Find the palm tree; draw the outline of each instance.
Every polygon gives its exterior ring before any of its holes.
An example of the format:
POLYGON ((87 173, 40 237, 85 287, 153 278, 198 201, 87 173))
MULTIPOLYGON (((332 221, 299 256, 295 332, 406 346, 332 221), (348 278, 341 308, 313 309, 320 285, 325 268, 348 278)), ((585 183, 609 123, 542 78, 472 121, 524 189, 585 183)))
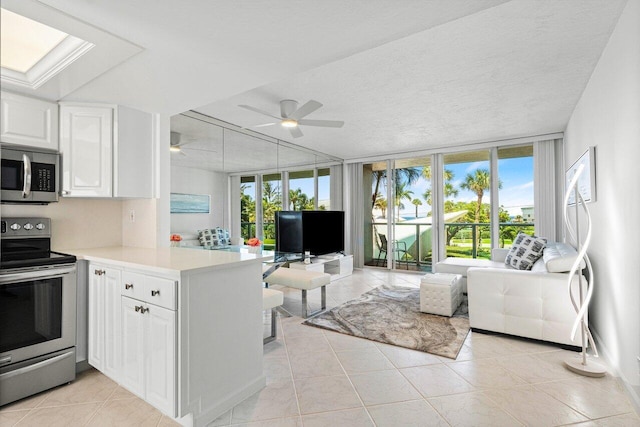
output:
POLYGON ((422 204, 421 200, 417 198, 414 199, 410 202, 415 205, 416 211, 415 217, 418 218, 418 206, 421 206, 422 204))
MULTIPOLYGON (((489 170, 485 169, 476 169, 474 173, 467 174, 464 182, 459 186, 462 188, 473 192, 477 195, 477 200, 475 208, 475 222, 476 224, 480 222, 480 214, 482 207, 482 201, 485 191, 489 190, 491 186, 491 180, 489 170)), ((478 233, 478 248, 480 247, 481 241, 480 233, 478 233)), ((502 183, 499 181, 498 189, 502 188, 502 183)))
MULTIPOLYGON (((394 169, 394 180, 396 184, 400 183, 404 183, 408 185, 414 184, 420 177, 421 172, 421 168, 415 167, 407 168, 394 169)), ((374 207, 377 195, 380 189, 380 185, 386 182, 387 175, 385 170, 372 171, 373 179, 375 182, 375 188, 372 194, 372 208, 374 207)))
POLYGON ((380 210, 382 215, 382 218, 386 218, 387 200, 379 194, 378 193, 375 199, 374 208, 380 210))
POLYGON ((413 191, 407 188, 408 184, 406 182, 402 182, 398 183, 396 180, 395 197, 395 204, 398 209, 397 214, 397 218, 400 219, 400 209, 404 209, 405 206, 402 203, 402 199, 406 199, 410 201, 412 200, 413 191))
MULTIPOLYGON (((454 186, 451 181, 453 180, 455 173, 449 169, 444 169, 444 194, 445 198, 454 197, 458 195, 459 191, 454 186)), ((431 166, 424 166, 422 172, 422 177, 427 180, 431 180, 431 166)), ((423 195, 423 197, 426 201, 428 205, 432 205, 431 194, 432 194, 431 189, 427 189, 423 195)))

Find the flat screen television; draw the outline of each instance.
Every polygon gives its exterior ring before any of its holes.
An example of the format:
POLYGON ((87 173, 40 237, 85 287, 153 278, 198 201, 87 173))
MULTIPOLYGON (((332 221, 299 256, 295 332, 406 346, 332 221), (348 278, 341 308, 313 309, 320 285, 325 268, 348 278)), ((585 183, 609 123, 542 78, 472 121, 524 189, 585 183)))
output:
POLYGON ((285 253, 301 253, 308 251, 315 256, 344 251, 344 211, 278 211, 275 216, 276 244, 276 252, 285 253))

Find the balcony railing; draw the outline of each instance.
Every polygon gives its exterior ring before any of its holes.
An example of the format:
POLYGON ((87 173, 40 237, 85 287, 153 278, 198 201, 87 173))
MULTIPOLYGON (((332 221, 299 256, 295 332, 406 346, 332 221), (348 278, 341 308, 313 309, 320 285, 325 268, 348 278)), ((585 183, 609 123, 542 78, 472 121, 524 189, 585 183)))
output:
MULTIPOLYGON (((466 258, 491 258, 490 223, 455 223, 445 223, 445 234, 446 256, 466 258)), ((394 225, 395 237, 396 241, 405 242, 399 245, 403 250, 406 244, 406 252, 395 252, 396 261, 400 262, 399 266, 403 266, 405 261, 415 269, 429 271, 432 263, 432 224, 428 223, 398 223, 394 225)), ((534 227, 533 223, 509 223, 499 223, 499 238, 498 247, 509 247, 520 230, 532 235, 534 227)), ((374 245, 372 257, 374 266, 380 254, 380 243, 374 233, 374 245)), ((386 223, 373 223, 379 233, 386 235, 386 223)), ((383 253, 383 258, 387 257, 383 253)))

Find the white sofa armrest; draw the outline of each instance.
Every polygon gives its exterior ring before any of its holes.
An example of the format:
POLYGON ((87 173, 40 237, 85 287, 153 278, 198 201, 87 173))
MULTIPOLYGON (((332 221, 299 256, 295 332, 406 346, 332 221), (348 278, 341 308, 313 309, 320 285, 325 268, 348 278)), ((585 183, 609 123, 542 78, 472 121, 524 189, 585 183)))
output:
MULTIPOLYGON (((468 295, 470 326, 474 328, 575 346, 581 346, 579 333, 573 342, 570 337, 571 330, 576 314, 571 303, 567 287, 568 274, 562 273, 533 272, 511 269, 483 268, 470 268, 468 272, 467 291, 468 295)), ((572 286, 578 287, 578 277, 574 276, 572 286)))
POLYGON ((491 257, 492 261, 500 262, 504 262, 505 261, 509 251, 509 249, 501 248, 494 248, 491 253, 493 253, 491 257))

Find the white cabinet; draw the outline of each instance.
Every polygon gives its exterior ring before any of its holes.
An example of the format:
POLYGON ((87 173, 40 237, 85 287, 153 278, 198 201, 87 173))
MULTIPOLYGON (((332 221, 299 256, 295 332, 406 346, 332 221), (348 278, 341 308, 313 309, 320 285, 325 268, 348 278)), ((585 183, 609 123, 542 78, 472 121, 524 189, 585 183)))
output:
POLYGON ((325 273, 330 274, 332 281, 351 275, 353 272, 353 255, 317 257, 311 259, 311 263, 307 264, 303 262, 298 262, 290 263, 289 267, 295 269, 325 273))
POLYGON ((15 144, 58 151, 59 146, 58 131, 58 104, 2 91, 0 95, 0 142, 15 144))
MULTIPOLYGON (((172 310, 149 303, 149 299, 139 300, 123 295, 121 308, 122 312, 122 357, 121 380, 122 385, 165 413, 175 417, 176 411, 176 401, 175 397, 176 377, 176 312, 172 310)), ((148 276, 144 278, 146 283, 153 284, 154 278, 148 276)), ((154 294, 163 291, 153 290, 154 294)), ((166 279, 157 279, 164 283, 166 279)))
POLYGON ((120 298, 121 270, 112 267, 93 263, 89 264, 89 341, 88 362, 97 369, 114 379, 118 380, 120 359, 119 346, 121 333, 120 318, 120 298))
POLYGON ((107 197, 130 198, 152 198, 152 185, 153 181, 152 118, 151 114, 121 106, 71 103, 60 103, 60 151, 62 155, 62 195, 66 197, 107 197))

